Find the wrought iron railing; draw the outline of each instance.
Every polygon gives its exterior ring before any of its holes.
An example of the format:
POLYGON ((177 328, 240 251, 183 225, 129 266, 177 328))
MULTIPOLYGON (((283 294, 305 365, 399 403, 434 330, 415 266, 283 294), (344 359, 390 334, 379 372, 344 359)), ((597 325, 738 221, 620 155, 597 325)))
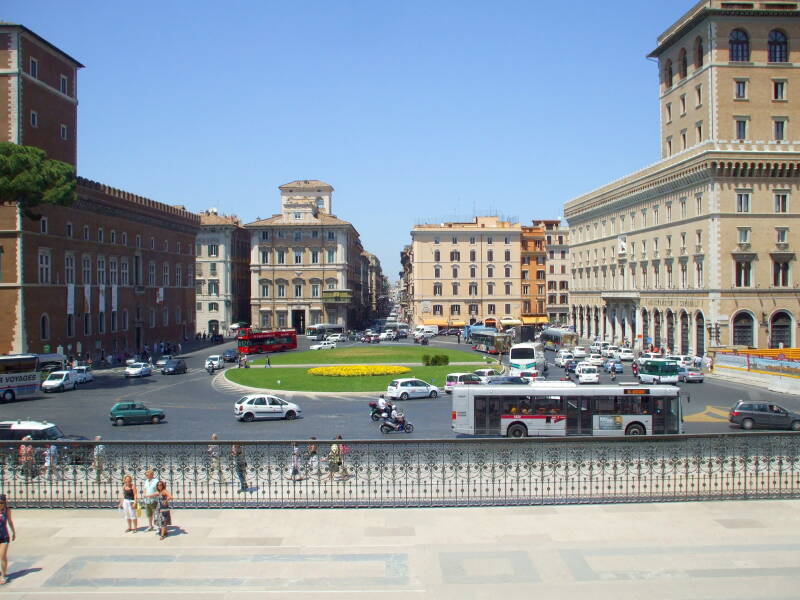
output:
POLYGON ((165 481, 178 507, 350 507, 569 504, 800 497, 800 435, 789 432, 628 438, 576 438, 507 440, 483 439, 376 441, 343 442, 349 446, 342 472, 330 473, 327 457, 332 441, 320 444, 317 460, 307 454, 308 441, 298 442, 298 456, 293 458, 293 442, 226 442, 210 448, 208 442, 95 443, 90 442, 53 447, 45 442, 5 442, 0 452, 0 491, 7 493, 14 506, 47 507, 112 507, 120 498, 122 477, 129 473, 141 490, 148 468, 165 481), (235 445, 240 445, 242 454, 237 458, 235 445))

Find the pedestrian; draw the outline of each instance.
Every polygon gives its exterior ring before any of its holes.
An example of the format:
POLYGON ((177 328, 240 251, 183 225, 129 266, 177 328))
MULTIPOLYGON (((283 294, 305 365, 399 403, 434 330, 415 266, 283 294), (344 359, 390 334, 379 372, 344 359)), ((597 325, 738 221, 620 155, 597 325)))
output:
POLYGON ((138 518, 137 510, 141 510, 138 507, 138 500, 137 491, 130 475, 124 475, 123 482, 121 489, 121 494, 118 506, 122 511, 127 523, 127 528, 124 532, 138 532, 138 518))
POLYGON ((240 485, 238 492, 242 493, 247 491, 249 487, 246 480, 246 473, 247 465, 246 458, 243 447, 238 443, 231 446, 231 455, 234 469, 236 473, 240 485))
MULTIPOLYGON (((212 475, 216 475, 217 479, 220 483, 223 481, 220 455, 221 449, 219 444, 214 443, 209 445, 207 450, 210 460, 210 467, 208 473, 210 479, 212 475)), ((214 432, 211 436, 211 440, 215 443, 218 439, 218 435, 214 432)))
POLYGON ((323 461, 328 463, 328 472, 327 481, 331 482, 339 472, 342 463, 339 445, 334 441, 327 456, 322 459, 323 461))
POLYGON ((459 330, 457 333, 457 344, 460 344, 461 342, 461 333, 459 330))
POLYGON ((266 357, 265 368, 271 368, 271 364, 270 357, 268 356, 266 357))
POLYGON ((293 443, 292 452, 291 481, 299 481, 304 479, 301 473, 301 463, 300 452, 299 448, 296 443, 293 443))
MULTIPOLYGON (((18 452, 18 461, 23 475, 28 478, 33 478, 36 474, 34 447, 30 444, 20 444, 18 452)), ((22 442, 32 441, 31 435, 27 435, 22 438, 22 442)))
POLYGON ((93 461, 92 466, 95 471, 95 477, 97 484, 101 481, 104 469, 106 453, 106 449, 105 445, 100 443, 102 437, 98 435, 94 438, 96 443, 93 452, 93 461))
POLYGON ((340 458, 341 456, 340 463, 341 476, 343 479, 351 477, 351 475, 348 471, 345 462, 345 457, 349 455, 350 450, 348 445, 343 443, 341 435, 337 435, 336 439, 339 446, 340 458))
POLYGON ((158 492, 157 488, 159 481, 156 477, 153 470, 147 470, 145 474, 145 481, 141 496, 144 498, 145 510, 148 520, 148 527, 147 531, 154 531, 154 520, 158 507, 158 492))
POLYGON ((157 508, 156 521, 159 528, 160 540, 164 540, 167 536, 168 530, 168 526, 172 525, 171 518, 171 510, 170 503, 172 497, 167 491, 165 482, 159 481, 156 486, 157 494, 157 508))
POLYGON ((317 476, 321 476, 318 452, 318 446, 316 442, 316 437, 310 437, 311 443, 308 444, 306 449, 307 465, 307 472, 311 473, 317 476))
POLYGON ((6 584, 8 580, 8 560, 7 556, 10 543, 16 539, 16 533, 15 528, 8 503, 6 494, 0 492, 0 584, 6 584), (11 532, 9 536, 9 527, 11 532))
POLYGON ((182 353, 182 344, 179 342, 177 346, 177 351, 179 355, 182 353))
POLYGON ((58 453, 58 447, 54 444, 52 444, 46 448, 44 452, 44 464, 42 474, 51 479, 55 473, 58 453))

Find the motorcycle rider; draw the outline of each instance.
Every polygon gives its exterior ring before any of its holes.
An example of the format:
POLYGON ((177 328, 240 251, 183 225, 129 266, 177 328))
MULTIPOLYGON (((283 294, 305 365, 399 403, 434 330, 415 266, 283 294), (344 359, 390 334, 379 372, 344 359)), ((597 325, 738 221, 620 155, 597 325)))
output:
POLYGON ((402 412, 398 411, 396 407, 392 407, 390 416, 388 420, 391 425, 397 430, 403 427, 405 423, 405 418, 402 412))

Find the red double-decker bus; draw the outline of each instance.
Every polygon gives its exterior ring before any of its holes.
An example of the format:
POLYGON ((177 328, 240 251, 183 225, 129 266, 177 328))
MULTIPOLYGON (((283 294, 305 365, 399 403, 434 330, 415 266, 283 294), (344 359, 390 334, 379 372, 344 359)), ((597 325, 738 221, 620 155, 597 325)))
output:
POLYGON ((297 349, 297 338, 295 330, 285 330, 263 331, 249 328, 240 330, 237 336, 237 349, 240 354, 254 354, 268 352, 274 352, 297 349))

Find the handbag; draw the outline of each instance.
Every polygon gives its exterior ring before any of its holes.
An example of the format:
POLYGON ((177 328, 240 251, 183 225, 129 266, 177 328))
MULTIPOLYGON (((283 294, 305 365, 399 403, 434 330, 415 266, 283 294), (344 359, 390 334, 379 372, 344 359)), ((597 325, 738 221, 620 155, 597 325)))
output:
POLYGON ((138 501, 135 504, 135 513, 137 517, 137 518, 142 516, 142 509, 138 501))

